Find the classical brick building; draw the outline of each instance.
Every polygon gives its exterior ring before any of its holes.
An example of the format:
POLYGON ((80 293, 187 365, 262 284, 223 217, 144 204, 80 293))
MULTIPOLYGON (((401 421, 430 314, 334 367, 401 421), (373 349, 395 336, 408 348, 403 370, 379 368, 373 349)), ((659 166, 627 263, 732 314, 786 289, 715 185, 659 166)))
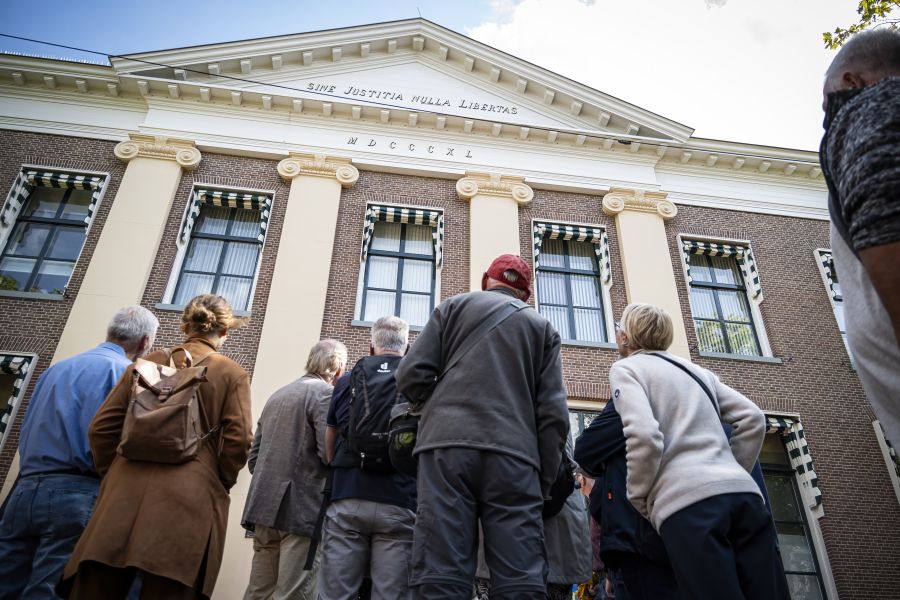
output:
MULTIPOLYGON (((419 19, 360 27, 139 54, 102 66, 10 55, 0 55, 0 189, 7 193, 0 209, 0 476, 5 497, 17 472, 17 435, 35 380, 48 365, 100 342, 109 316, 122 305, 141 303, 159 315, 161 345, 177 342, 179 310, 193 294, 215 290, 251 316, 251 325, 230 336, 224 351, 251 372, 256 415, 272 392, 300 375, 308 348, 322 336, 342 339, 355 359, 368 352, 369 324, 384 313, 398 313, 420 329, 433 306, 449 296, 476 288, 490 259, 502 252, 518 253, 533 265, 538 282, 534 304, 562 333, 566 381, 575 434, 602 406, 609 393, 607 371, 616 356, 612 324, 629 301, 653 302, 668 309, 677 321, 672 351, 713 370, 765 410, 771 425, 762 457, 794 598, 900 598, 900 487, 842 338, 841 291, 830 257, 825 187, 815 153, 695 138, 691 129, 419 19)), ((232 494, 229 538, 217 598, 239 597, 249 573, 251 546, 238 525, 249 478, 245 472, 232 494)))

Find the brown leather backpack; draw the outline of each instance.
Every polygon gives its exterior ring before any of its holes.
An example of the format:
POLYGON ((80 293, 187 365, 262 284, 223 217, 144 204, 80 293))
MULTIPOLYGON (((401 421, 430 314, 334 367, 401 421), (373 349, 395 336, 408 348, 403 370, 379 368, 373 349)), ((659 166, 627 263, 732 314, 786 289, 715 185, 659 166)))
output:
POLYGON ((166 350, 168 365, 140 359, 135 362, 132 389, 118 448, 118 454, 130 460, 174 464, 181 464, 194 459, 207 439, 219 430, 219 424, 203 434, 209 420, 201 417, 202 407, 198 393, 200 384, 207 381, 206 373, 207 367, 198 365, 214 352, 210 352, 194 362, 187 349, 177 347, 166 350), (185 354, 185 367, 177 369, 172 355, 177 349, 185 354))

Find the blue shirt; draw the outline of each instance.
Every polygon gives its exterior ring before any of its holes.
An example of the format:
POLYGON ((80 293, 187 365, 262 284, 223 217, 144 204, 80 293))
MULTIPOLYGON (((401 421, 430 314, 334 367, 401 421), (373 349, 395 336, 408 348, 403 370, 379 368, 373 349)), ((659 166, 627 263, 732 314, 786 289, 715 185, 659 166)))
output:
POLYGON ((87 473, 96 473, 88 439, 89 425, 103 402, 131 363, 122 348, 116 344, 105 342, 96 347, 55 364, 41 375, 30 400, 21 430, 19 445, 21 476, 53 471, 75 470, 87 473))
MULTIPOLYGON (((416 511, 416 478, 399 472, 385 473, 369 472, 356 468, 333 468, 332 501, 353 498, 399 506, 416 511)), ((327 418, 327 425, 338 428, 339 431, 345 431, 349 425, 350 385, 350 373, 341 376, 335 384, 327 418)), ((337 441, 335 454, 346 441, 341 434, 337 441)))

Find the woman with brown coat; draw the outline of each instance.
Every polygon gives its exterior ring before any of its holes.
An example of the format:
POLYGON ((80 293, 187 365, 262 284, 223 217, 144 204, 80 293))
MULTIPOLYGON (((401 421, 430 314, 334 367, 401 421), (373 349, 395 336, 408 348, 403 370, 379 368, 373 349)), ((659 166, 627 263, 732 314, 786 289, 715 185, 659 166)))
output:
MULTIPOLYGON (((209 436, 194 459, 179 465, 129 460, 117 453, 131 393, 134 367, 130 367, 106 400, 91 424, 89 438, 97 471, 103 478, 92 518, 71 557, 58 590, 62 596, 77 599, 125 599, 136 573, 143 575, 141 598, 192 599, 211 596, 222 559, 230 500, 229 493, 246 461, 252 440, 249 376, 243 368, 218 352, 230 330, 244 325, 247 320, 234 317, 228 302, 216 295, 204 295, 194 298, 183 311, 181 328, 187 336, 183 344, 172 349, 175 366, 185 366, 187 349, 196 364, 202 357, 208 381, 199 384, 200 419, 207 432, 220 425, 219 432, 209 436)), ((158 350, 145 358, 160 364, 168 363, 168 353, 158 350)))

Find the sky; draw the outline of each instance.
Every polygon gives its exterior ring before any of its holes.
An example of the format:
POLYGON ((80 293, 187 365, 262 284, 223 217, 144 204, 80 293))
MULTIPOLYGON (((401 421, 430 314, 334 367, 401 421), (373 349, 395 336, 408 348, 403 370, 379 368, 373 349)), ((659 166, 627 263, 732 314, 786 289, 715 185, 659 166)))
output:
MULTIPOLYGON (((120 0, 30 1, 0 0, 0 32, 113 54, 122 54, 374 23, 419 16, 657 114, 694 128, 699 137, 815 151, 822 135, 821 77, 835 52, 824 49, 821 32, 856 21, 855 0, 511 0, 344 0, 340 3, 303 0, 161 0, 126 2, 120 0)), ((0 37, 0 50, 106 63, 105 57, 0 37)))

